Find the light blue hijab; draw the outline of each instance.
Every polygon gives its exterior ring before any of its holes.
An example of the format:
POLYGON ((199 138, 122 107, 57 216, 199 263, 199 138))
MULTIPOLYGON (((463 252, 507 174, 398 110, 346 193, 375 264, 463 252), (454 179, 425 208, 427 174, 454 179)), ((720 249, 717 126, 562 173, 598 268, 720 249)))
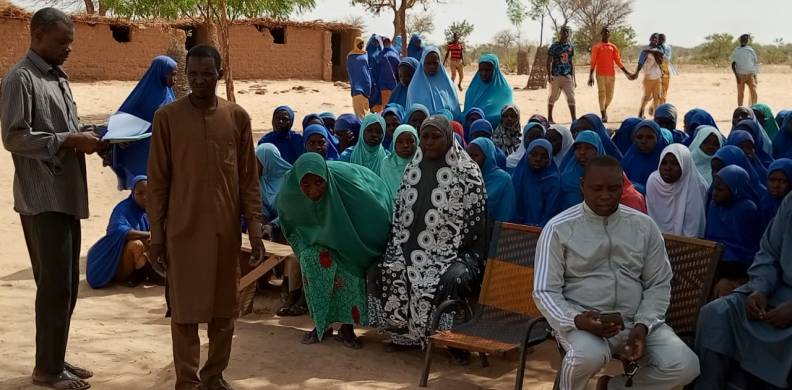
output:
POLYGON ((486 119, 496 128, 500 123, 501 110, 507 105, 513 103, 513 92, 511 87, 501 71, 498 57, 493 54, 484 54, 479 59, 479 64, 486 62, 492 64, 494 68, 492 78, 489 83, 482 81, 477 71, 467 91, 465 97, 465 112, 469 111, 472 107, 477 107, 483 110, 486 119))
POLYGON ((283 183, 286 174, 293 166, 282 158, 279 149, 273 144, 265 143, 257 146, 255 152, 257 158, 262 167, 262 173, 259 181, 262 204, 269 220, 273 219, 277 216, 276 209, 276 199, 283 183))
POLYGON ((515 215, 516 201, 514 189, 512 182, 511 176, 503 170, 497 166, 496 148, 495 144, 488 138, 480 137, 472 141, 470 145, 477 145, 481 150, 485 158, 484 166, 481 169, 487 194, 487 206, 489 211, 489 215, 496 221, 501 222, 510 222, 515 215))
POLYGON ((369 125, 377 123, 380 125, 384 135, 386 128, 386 123, 383 117, 375 113, 369 113, 362 120, 360 131, 360 135, 354 148, 350 156, 350 163, 367 167, 374 173, 379 174, 382 162, 387 157, 387 153, 383 147, 381 141, 378 145, 370 146, 365 142, 365 130, 369 125))
POLYGON ((431 76, 427 75, 424 69, 424 64, 427 56, 431 53, 436 53, 441 59, 440 50, 436 47, 432 46, 426 48, 423 52, 418 68, 415 73, 408 89, 406 107, 411 107, 416 103, 424 105, 432 114, 440 111, 445 108, 452 112, 455 118, 461 117, 459 100, 457 94, 457 89, 448 75, 442 64, 435 75, 431 76))
POLYGON ((585 143, 592 145, 596 149, 598 157, 605 155, 605 150, 602 144, 601 137, 593 131, 589 130, 585 130, 580 132, 572 146, 567 153, 562 163, 561 174, 561 204, 560 210, 564 210, 583 201, 583 197, 580 188, 580 181, 584 167, 579 163, 575 157, 575 149, 578 144, 585 143))

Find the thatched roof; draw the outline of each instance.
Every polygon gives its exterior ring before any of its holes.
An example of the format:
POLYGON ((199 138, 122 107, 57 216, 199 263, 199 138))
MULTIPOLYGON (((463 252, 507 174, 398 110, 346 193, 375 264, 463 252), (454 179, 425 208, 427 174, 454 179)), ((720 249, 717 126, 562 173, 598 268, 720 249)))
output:
MULTIPOLYGON (((174 21, 162 20, 130 20, 125 18, 91 15, 80 13, 76 13, 71 15, 72 20, 79 23, 94 24, 123 25, 132 26, 140 28, 144 28, 153 26, 160 27, 166 26, 176 28, 194 27, 203 23, 199 20, 191 19, 182 19, 174 21)), ((269 18, 257 18, 238 20, 232 22, 236 25, 252 25, 267 28, 290 27, 336 31, 346 31, 358 28, 350 24, 334 22, 327 22, 319 20, 306 22, 282 20, 278 20, 269 18)), ((28 20, 33 16, 29 11, 13 5, 2 6, 5 0, 0 0, 0 19, 17 19, 28 20)))

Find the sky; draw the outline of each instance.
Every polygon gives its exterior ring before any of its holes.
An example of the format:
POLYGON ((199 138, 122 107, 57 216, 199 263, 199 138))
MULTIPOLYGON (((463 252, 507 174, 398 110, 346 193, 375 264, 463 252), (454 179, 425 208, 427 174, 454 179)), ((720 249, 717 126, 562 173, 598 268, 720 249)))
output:
MULTIPOLYGON (((792 13, 792 0, 755 0, 748 2, 741 0, 634 0, 633 11, 628 20, 637 33, 639 43, 646 41, 652 32, 665 32, 671 45, 691 47, 703 42, 706 36, 713 33, 728 32, 735 36, 750 32, 759 43, 771 43, 779 37, 786 42, 792 42, 792 24, 786 20, 792 13), (757 10, 751 13, 748 6, 754 6, 757 10)), ((443 42, 443 30, 453 22, 464 19, 473 24, 475 29, 468 41, 468 45, 476 45, 491 42, 497 32, 513 28, 506 16, 505 0, 441 0, 442 4, 433 4, 428 11, 435 17, 435 30, 427 41, 435 44, 443 42)), ((393 34, 393 14, 388 11, 377 17, 367 13, 360 7, 352 7, 349 0, 316 0, 318 6, 310 12, 294 17, 300 20, 344 20, 351 16, 362 16, 366 24, 366 34, 376 33, 388 36, 393 34)), ((533 43, 539 43, 539 22, 529 21, 521 28, 523 39, 533 43)), ((30 8, 36 0, 11 0, 16 4, 30 8)), ((545 23, 545 41, 550 30, 550 21, 545 23)), ((411 12, 426 12, 419 7, 411 12)))
MULTIPOLYGON (((634 0, 633 11, 628 20, 638 34, 638 42, 643 42, 654 32, 665 32, 671 45, 691 47, 703 42, 706 36, 713 33, 728 32, 735 36, 750 32, 759 43, 771 43, 778 38, 783 38, 785 42, 792 42, 792 23, 788 23, 788 15, 792 14, 792 0, 754 0, 750 2, 739 0, 634 0), (759 9, 746 17, 749 5, 759 9)), ((430 6, 429 12, 435 16, 435 30, 429 40, 434 43, 442 43, 444 29, 455 21, 464 19, 474 24, 475 29, 467 43, 474 45, 491 42, 497 32, 512 28, 505 12, 505 0, 444 0, 444 4, 430 6)), ((350 6, 349 0, 317 0, 317 8, 296 18, 303 20, 343 20, 350 16, 363 16, 367 26, 366 33, 393 34, 392 11, 377 17, 367 14, 363 8, 350 6)), ((539 39, 539 23, 528 20, 522 28, 523 39, 536 44, 539 39)), ((548 39, 549 21, 545 21, 545 39, 548 39)), ((424 12, 422 8, 417 8, 416 12, 424 12)))

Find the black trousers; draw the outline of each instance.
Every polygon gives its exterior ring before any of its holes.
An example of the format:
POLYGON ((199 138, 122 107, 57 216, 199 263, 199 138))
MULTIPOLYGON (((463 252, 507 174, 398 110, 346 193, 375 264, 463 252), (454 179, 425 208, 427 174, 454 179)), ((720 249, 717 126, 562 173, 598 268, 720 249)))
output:
POLYGON ((35 305, 36 323, 36 368, 40 373, 55 374, 63 371, 71 317, 77 300, 79 279, 79 258, 81 235, 80 220, 74 216, 55 212, 47 212, 35 215, 21 215, 21 221, 37 288, 35 305))

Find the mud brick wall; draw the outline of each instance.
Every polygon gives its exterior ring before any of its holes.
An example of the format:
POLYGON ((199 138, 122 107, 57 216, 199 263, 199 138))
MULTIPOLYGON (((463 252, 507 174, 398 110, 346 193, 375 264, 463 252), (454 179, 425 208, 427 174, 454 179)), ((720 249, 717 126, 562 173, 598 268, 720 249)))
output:
POLYGON ((253 25, 233 25, 230 29, 231 60, 233 64, 234 79, 317 79, 329 81, 332 79, 331 47, 331 32, 321 29, 301 28, 289 26, 285 27, 285 44, 276 44, 270 30, 264 27, 257 27, 253 25))

